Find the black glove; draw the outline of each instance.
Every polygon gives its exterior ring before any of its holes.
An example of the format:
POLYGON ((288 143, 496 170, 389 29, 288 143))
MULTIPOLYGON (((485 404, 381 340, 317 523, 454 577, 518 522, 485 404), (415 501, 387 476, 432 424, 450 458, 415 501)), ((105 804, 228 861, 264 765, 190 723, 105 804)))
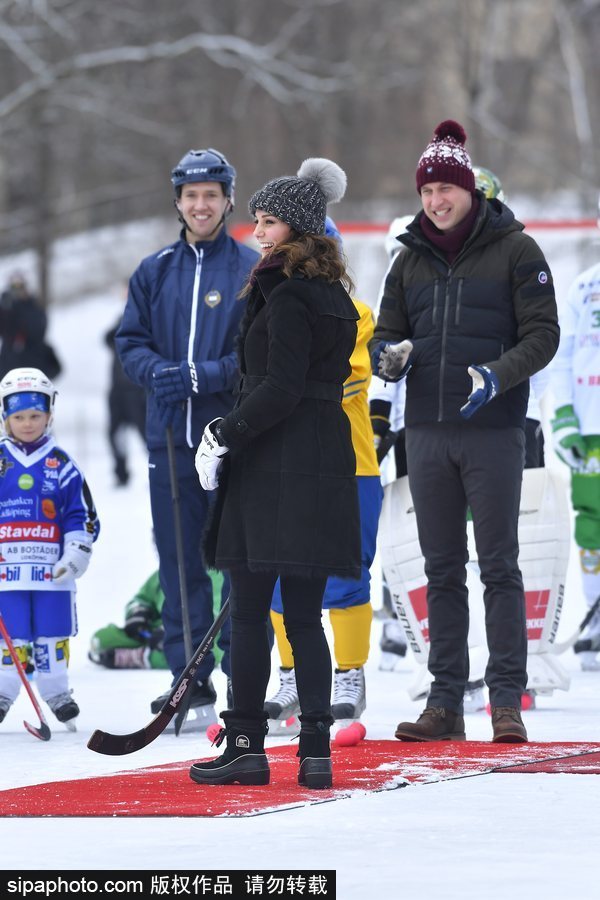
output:
POLYGON ((153 618, 149 610, 144 607, 137 607, 131 611, 125 622, 124 629, 128 637, 150 647, 154 648, 161 642, 164 635, 164 631, 162 627, 158 628, 153 627, 153 618))
POLYGON ((383 439, 390 430, 390 422, 389 418, 392 402, 378 399, 374 399, 370 402, 369 413, 374 436, 375 448, 377 451, 383 439))

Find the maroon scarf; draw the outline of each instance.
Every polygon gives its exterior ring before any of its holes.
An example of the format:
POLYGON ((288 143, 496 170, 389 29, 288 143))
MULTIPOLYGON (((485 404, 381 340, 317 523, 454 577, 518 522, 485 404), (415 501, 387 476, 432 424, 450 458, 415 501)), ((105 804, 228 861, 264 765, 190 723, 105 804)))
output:
POLYGON ((471 208, 463 220, 453 229, 449 232, 444 232, 437 228, 425 214, 421 213, 419 224, 424 235, 431 243, 443 253, 450 264, 452 264, 461 251, 472 230, 480 209, 480 200, 474 196, 471 208))

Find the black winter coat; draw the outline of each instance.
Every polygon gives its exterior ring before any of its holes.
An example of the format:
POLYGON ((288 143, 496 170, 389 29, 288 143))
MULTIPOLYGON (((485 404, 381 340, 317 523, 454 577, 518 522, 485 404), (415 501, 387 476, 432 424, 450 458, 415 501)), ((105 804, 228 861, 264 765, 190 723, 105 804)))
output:
POLYGON ((381 341, 397 342, 409 337, 413 344, 407 381, 405 420, 408 426, 441 422, 459 423, 467 427, 524 427, 530 376, 548 364, 558 348, 559 330, 554 290, 548 263, 536 242, 526 234, 510 209, 497 200, 487 201, 480 195, 480 211, 470 236, 451 267, 440 250, 430 243, 418 224, 423 212, 408 226, 408 232, 398 239, 409 249, 399 253, 387 276, 371 349, 375 350, 381 341), (459 414, 473 387, 467 368, 474 364, 485 364, 498 376, 500 393, 466 422, 459 414))
POLYGON ((230 450, 225 459, 214 516, 204 547, 208 565, 224 570, 246 565, 252 571, 266 570, 312 577, 334 575, 360 578, 361 555, 359 513, 354 458, 349 421, 341 405, 342 387, 351 370, 349 360, 356 340, 358 315, 352 301, 340 282, 330 284, 321 279, 285 278, 280 269, 258 270, 240 340, 241 392, 234 410, 220 422, 220 435, 230 450))
POLYGON ((25 367, 40 368, 51 380, 61 373, 61 364, 52 346, 45 341, 47 325, 47 315, 34 297, 15 294, 8 289, 0 299, 0 336, 2 340, 0 351, 0 379, 11 369, 25 367))

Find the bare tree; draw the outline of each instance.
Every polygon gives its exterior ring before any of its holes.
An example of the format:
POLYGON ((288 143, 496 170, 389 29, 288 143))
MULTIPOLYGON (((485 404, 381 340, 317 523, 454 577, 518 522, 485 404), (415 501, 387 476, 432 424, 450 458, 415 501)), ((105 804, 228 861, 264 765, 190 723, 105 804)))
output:
POLYGON ((420 0, 279 0, 222 0, 217 4, 193 0, 102 0, 0 0, 0 253, 35 247, 40 262, 39 285, 46 296, 51 243, 56 237, 109 224, 166 214, 170 205, 169 171, 187 148, 212 145, 226 153, 238 170, 237 215, 242 216, 248 195, 268 178, 295 170, 306 155, 334 156, 348 172, 349 190, 339 215, 385 218, 415 208, 414 175, 417 159, 439 120, 455 117, 466 126, 472 158, 497 170, 513 194, 529 192, 540 198, 562 188, 580 195, 583 207, 595 208, 600 167, 600 0, 420 0))

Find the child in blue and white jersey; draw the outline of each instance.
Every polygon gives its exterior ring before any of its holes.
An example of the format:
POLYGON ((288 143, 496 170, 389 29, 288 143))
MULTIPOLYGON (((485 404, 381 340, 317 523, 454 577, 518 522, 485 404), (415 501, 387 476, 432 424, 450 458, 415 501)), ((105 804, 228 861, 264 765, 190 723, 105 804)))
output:
MULTIPOLYGON (((28 644, 32 645, 39 693, 59 721, 75 731, 74 721, 80 710, 71 695, 68 676, 69 638, 77 633, 75 580, 85 572, 90 561, 92 545, 99 533, 99 523, 90 491, 80 470, 70 456, 57 445, 51 431, 55 392, 51 381, 37 368, 20 368, 9 371, 0 382, 0 411, 4 436, 0 443, 0 612, 21 661, 25 664, 28 644)), ((5 643, 0 640, 0 723, 22 688, 19 675, 5 643)))

